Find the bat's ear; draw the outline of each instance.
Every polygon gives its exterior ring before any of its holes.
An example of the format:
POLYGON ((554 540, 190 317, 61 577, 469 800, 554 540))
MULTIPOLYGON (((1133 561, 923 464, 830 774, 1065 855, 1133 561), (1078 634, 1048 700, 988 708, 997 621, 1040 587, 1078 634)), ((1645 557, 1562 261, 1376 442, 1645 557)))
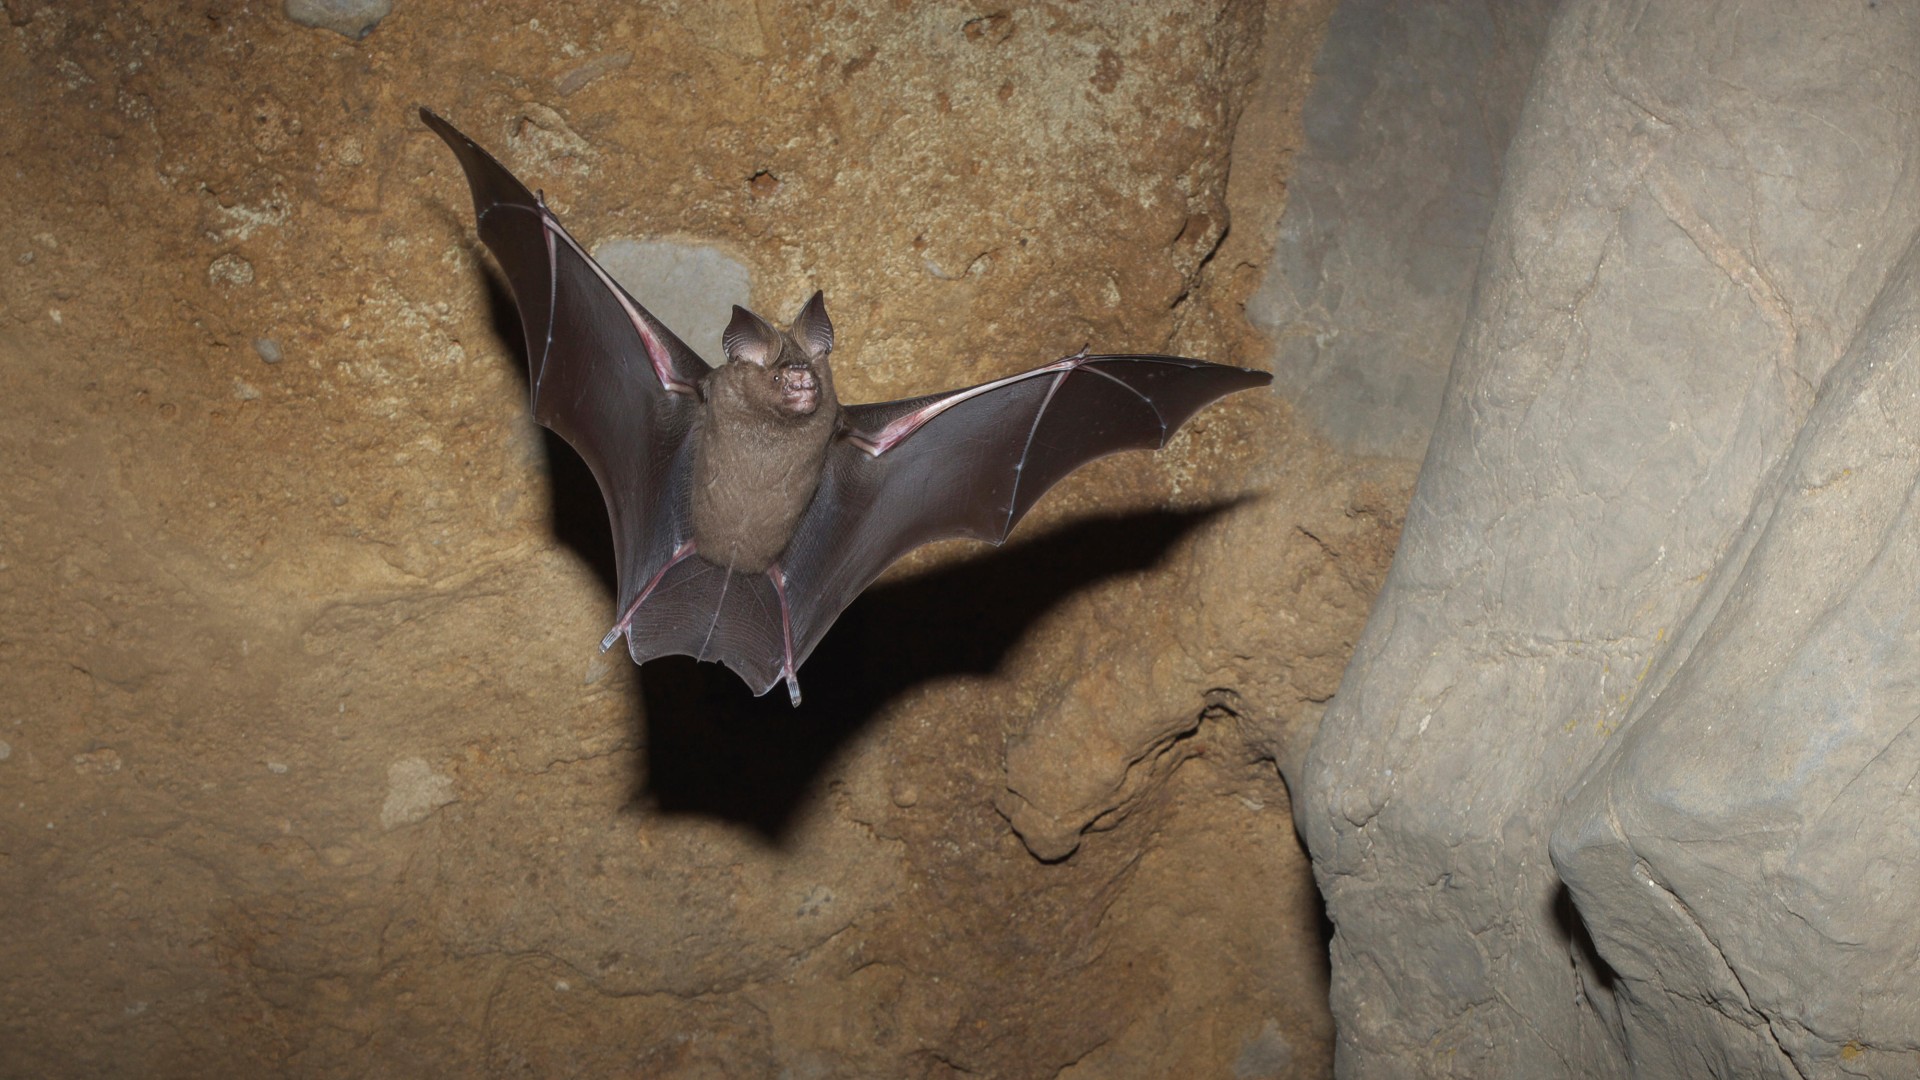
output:
POLYGON ((832 350, 834 343, 834 331, 827 314, 822 293, 817 290, 803 307, 793 323, 792 334, 814 361, 823 360, 832 350))
POLYGON ((764 368, 778 357, 781 350, 779 333, 762 318, 741 306, 734 305, 732 318, 722 336, 723 349, 730 361, 742 361, 764 368))

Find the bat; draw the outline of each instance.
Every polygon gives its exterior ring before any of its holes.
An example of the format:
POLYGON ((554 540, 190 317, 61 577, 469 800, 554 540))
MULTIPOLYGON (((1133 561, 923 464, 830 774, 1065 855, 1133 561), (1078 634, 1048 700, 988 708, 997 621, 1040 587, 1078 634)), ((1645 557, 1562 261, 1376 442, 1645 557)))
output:
POLYGON ((968 536, 998 545, 1048 488, 1084 463, 1126 449, 1158 449, 1189 417, 1225 394, 1271 383, 1268 373, 1164 355, 1075 355, 970 388, 881 403, 841 404, 828 366, 835 333, 818 291, 784 331, 737 305, 721 339, 727 362, 710 367, 594 261, 543 202, 485 150, 424 107, 420 118, 451 147, 469 181, 480 236, 506 275, 524 328, 534 416, 577 450, 598 481, 611 522, 618 573, 617 620, 600 645, 604 652, 625 636, 634 663, 676 653, 724 663, 761 696, 784 679, 795 707, 801 700, 797 671, 846 606, 890 565, 920 544, 968 536))

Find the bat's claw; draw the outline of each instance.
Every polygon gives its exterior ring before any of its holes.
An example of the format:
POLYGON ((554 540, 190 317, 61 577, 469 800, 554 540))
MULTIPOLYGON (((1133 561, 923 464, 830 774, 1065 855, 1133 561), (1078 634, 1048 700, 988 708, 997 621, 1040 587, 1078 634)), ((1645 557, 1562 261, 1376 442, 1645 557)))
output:
POLYGON ((600 644, 600 652, 605 653, 614 645, 627 630, 627 626, 623 624, 617 624, 604 636, 600 644))
POLYGON ((790 695, 791 705, 796 708, 802 703, 802 697, 797 678, 792 672, 783 672, 790 695))

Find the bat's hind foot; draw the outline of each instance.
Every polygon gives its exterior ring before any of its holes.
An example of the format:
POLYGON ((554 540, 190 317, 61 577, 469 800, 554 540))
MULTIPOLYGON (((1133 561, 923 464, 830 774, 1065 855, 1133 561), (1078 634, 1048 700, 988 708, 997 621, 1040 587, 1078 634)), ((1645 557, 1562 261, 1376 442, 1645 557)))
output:
POLYGON ((801 693, 797 679, 793 654, 791 618, 786 592, 786 573, 777 562, 767 568, 766 574, 773 585, 779 602, 783 643, 783 664, 780 673, 787 683, 792 706, 797 707, 801 704, 801 693))

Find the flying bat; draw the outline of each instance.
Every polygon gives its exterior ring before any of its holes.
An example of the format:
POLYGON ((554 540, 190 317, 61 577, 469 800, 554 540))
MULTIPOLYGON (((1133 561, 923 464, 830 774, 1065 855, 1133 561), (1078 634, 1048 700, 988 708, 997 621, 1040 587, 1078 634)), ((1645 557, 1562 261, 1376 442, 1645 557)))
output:
POLYGON ((737 305, 721 339, 727 362, 712 369, 599 266, 543 202, 484 149, 424 108, 421 119, 450 146, 467 175, 481 237, 508 279, 525 333, 533 414, 577 450, 598 481, 610 518, 618 571, 617 620, 600 645, 605 652, 624 636, 636 664, 671 653, 722 662, 761 695, 784 679, 796 707, 801 699, 796 672, 843 610, 890 565, 919 545, 952 536, 1000 543, 1045 491, 1080 465, 1121 450, 1159 448, 1192 414, 1226 394, 1270 383, 1267 373, 1165 355, 1077 355, 970 388, 883 403, 841 404, 829 364, 835 332, 817 291, 785 331, 737 305))

